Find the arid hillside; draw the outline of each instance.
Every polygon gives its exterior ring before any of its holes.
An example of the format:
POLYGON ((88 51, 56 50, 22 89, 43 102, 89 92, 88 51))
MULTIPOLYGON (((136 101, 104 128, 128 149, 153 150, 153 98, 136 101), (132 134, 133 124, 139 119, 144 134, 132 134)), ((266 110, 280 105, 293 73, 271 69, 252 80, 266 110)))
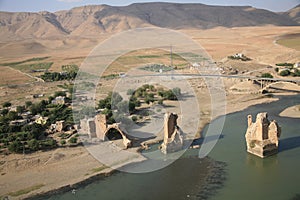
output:
POLYGON ((212 6, 201 4, 153 3, 138 3, 120 7, 104 5, 76 7, 70 10, 51 13, 46 11, 37 13, 20 12, 16 13, 8 12, 0 12, 0 25, 1 29, 0 34, 1 41, 9 41, 27 38, 54 39, 58 39, 70 36, 97 37, 104 33, 112 33, 139 27, 152 26, 175 29, 208 29, 216 27, 235 27, 258 26, 270 25, 283 26, 295 26, 299 25, 299 10, 297 7, 285 14, 279 14, 266 10, 258 9, 248 6, 212 6))
POLYGON ((299 23, 300 23, 300 3, 299 5, 292 9, 287 12, 284 13, 284 15, 289 17, 295 21, 299 23))

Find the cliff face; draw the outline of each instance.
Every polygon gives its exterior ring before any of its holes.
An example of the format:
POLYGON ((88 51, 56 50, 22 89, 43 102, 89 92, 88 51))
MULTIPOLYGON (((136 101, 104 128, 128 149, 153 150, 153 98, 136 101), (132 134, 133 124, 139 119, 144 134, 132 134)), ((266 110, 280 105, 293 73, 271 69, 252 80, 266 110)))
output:
POLYGON ((281 129, 275 120, 270 122, 270 120, 269 122, 267 113, 259 113, 256 118, 256 122, 252 122, 252 116, 248 114, 248 126, 245 137, 246 139, 247 146, 247 150, 248 152, 263 158, 277 153, 278 151, 279 138, 281 134, 281 129))

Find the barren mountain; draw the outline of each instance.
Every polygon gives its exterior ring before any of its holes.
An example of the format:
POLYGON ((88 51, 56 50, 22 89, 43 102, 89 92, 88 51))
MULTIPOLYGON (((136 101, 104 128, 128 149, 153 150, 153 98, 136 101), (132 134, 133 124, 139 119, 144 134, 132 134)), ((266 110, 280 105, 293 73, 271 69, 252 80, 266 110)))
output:
POLYGON ((126 6, 118 7, 114 6, 102 5, 77 7, 67 11, 59 11, 54 13, 46 12, 32 13, 22 12, 18 13, 0 12, 0 28, 1 26, 0 36, 2 41, 29 38, 58 38, 66 36, 74 36, 95 37, 104 32, 115 32, 140 27, 153 26, 176 29, 186 28, 201 29, 206 29, 219 26, 228 27, 258 26, 267 25, 290 26, 299 25, 299 8, 290 11, 290 14, 280 14, 269 11, 246 6, 212 6, 201 4, 152 3, 137 3, 126 6))
POLYGON ((300 23, 300 3, 299 5, 295 7, 287 12, 284 13, 284 15, 289 17, 295 21, 299 23, 300 23))

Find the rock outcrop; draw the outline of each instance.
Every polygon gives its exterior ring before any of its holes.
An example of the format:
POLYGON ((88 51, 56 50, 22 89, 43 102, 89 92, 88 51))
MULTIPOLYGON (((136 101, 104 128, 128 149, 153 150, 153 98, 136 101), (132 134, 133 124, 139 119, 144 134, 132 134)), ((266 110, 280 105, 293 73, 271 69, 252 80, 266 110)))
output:
POLYGON ((248 128, 245 136, 247 145, 247 151, 252 154, 253 154, 262 158, 273 155, 277 153, 278 153, 278 148, 279 138, 281 134, 281 129, 275 120, 271 121, 271 123, 268 119, 268 117, 267 113, 259 113, 256 118, 256 122, 252 122, 252 116, 248 114, 248 128))
POLYGON ((177 125, 177 121, 178 115, 173 113, 166 113, 164 117, 164 140, 161 146, 161 151, 165 154, 181 150, 183 146, 183 138, 181 132, 180 134, 180 129, 177 125))

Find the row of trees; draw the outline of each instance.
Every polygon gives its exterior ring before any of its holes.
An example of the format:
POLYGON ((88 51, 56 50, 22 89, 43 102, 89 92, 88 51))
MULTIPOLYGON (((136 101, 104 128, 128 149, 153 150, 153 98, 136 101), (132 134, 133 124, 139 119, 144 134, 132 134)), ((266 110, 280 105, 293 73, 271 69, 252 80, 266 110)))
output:
POLYGON ((46 72, 42 75, 41 76, 42 79, 47 82, 57 81, 66 80, 74 80, 76 78, 77 74, 77 72, 73 71, 69 72, 46 72))

